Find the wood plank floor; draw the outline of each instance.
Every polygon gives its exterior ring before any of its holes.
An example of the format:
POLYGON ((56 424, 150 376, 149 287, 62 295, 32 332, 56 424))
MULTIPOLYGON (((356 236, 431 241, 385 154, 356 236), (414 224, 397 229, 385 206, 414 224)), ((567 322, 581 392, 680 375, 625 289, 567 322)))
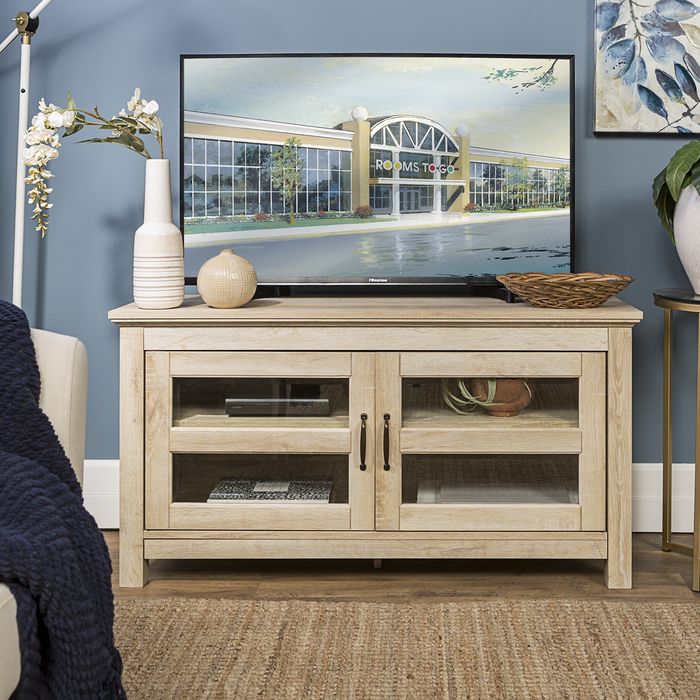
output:
MULTIPOLYGON (((690 591, 691 559, 686 555, 660 552, 660 534, 635 534, 633 542, 634 560, 634 588, 628 591, 609 591, 603 584, 603 561, 488 560, 384 560, 381 569, 374 569, 372 560, 237 560, 151 561, 151 581, 142 589, 118 588, 118 532, 104 531, 114 566, 113 586, 117 598, 142 597, 155 598, 173 596, 278 600, 299 599, 304 600, 388 602, 442 602, 499 597, 528 598, 621 599, 700 601, 700 595, 690 591)), ((692 544, 691 536, 677 536, 678 541, 692 544)))

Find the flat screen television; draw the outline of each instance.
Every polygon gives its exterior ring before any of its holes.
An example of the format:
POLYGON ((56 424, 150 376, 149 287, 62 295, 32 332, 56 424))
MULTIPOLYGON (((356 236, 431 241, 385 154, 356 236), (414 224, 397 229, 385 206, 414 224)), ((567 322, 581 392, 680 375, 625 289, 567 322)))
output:
POLYGON ((246 54, 181 56, 181 105, 180 210, 188 283, 194 283, 200 264, 227 246, 253 262, 260 284, 284 287, 312 285, 464 285, 495 282, 495 274, 527 271, 564 272, 573 270, 574 173, 573 118, 574 57, 569 55, 246 54))

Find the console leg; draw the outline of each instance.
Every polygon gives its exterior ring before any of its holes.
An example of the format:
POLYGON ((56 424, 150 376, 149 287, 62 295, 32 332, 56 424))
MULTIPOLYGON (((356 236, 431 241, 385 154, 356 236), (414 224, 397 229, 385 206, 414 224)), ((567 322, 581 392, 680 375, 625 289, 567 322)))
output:
POLYGON ((605 580, 608 588, 632 588, 632 515, 631 511, 632 497, 632 437, 631 433, 632 393, 631 328, 610 328, 609 333, 608 362, 608 409, 607 422, 608 428, 607 505, 608 553, 605 569, 605 580))
POLYGON ((119 584, 123 587, 143 587, 148 580, 148 566, 144 556, 144 401, 144 381, 145 377, 143 328, 133 327, 123 327, 120 331, 120 511, 119 584))

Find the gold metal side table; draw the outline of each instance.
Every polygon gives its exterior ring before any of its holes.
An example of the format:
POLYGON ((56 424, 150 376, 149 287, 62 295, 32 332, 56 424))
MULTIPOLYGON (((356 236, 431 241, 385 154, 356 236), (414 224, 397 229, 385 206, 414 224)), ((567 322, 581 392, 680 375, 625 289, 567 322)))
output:
POLYGON ((663 499, 662 550, 690 554, 693 560, 692 589, 700 592, 700 479, 698 466, 700 462, 700 296, 696 296, 691 289, 661 289, 654 292, 654 300, 656 305, 664 309, 664 353, 663 365, 664 369, 663 390, 663 499), (672 352, 673 310, 698 314, 698 372, 696 388, 696 424, 694 530, 693 548, 672 541, 672 352))

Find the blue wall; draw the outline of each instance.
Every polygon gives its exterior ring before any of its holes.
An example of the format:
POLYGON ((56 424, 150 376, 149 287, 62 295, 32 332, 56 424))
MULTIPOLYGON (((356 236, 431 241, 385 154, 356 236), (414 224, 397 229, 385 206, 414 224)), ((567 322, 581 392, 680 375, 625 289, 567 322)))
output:
MULTIPOLYGON (((575 53, 577 61, 576 101, 577 199, 576 225, 578 269, 630 273, 637 280, 623 297, 644 310, 647 319, 635 332, 634 397, 634 461, 661 461, 661 312, 651 304, 651 289, 688 284, 677 257, 655 216, 649 193, 652 179, 682 142, 674 139, 593 137, 593 0, 435 0, 428 5, 414 0, 355 0, 344 4, 318 0, 238 0, 226 3, 209 0, 126 0, 110 3, 87 0, 57 0, 44 13, 33 51, 31 101, 34 106, 40 97, 62 104, 69 89, 84 107, 98 103, 105 113, 117 112, 137 84, 160 103, 166 127, 166 146, 177 173, 179 53, 386 51, 505 53, 575 53)), ((34 325, 82 337, 90 356, 90 397, 87 457, 112 458, 118 455, 117 417, 118 357, 117 331, 106 319, 107 310, 130 301, 132 235, 142 216, 143 161, 127 151, 106 146, 66 144, 52 169, 55 174, 51 229, 43 242, 27 225, 24 305, 34 325)), ((0 273, 0 297, 10 298, 14 186, 14 160, 19 47, 15 45, 0 57, 0 273)), ((676 376, 688 377, 677 401, 676 460, 692 461, 695 327, 687 317, 678 321, 676 376)))

